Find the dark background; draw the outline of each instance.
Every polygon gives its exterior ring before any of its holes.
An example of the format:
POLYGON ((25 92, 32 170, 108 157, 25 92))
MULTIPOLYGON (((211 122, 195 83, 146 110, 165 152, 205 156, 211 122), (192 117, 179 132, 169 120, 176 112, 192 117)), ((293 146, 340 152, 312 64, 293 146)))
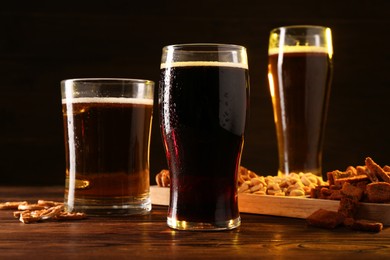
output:
MULTIPOLYGON (((334 76, 326 130, 324 152, 324 170, 344 169, 349 165, 362 165, 366 156, 370 156, 381 165, 390 163, 390 119, 389 115, 390 83, 390 0, 334 0, 322 1, 294 0, 268 1, 242 0, 238 1, 222 0, 198 0, 193 2, 182 0, 140 1, 91 1, 15 1, 2 1, 0 10, 0 185, 63 185, 65 165, 60 94, 60 83, 62 79, 82 77, 123 77, 151 79, 158 83, 161 48, 167 44, 198 42, 232 43, 247 46, 251 81, 251 109, 242 161, 242 165, 264 175, 277 173, 277 151, 272 109, 267 82, 267 49, 269 31, 274 27, 297 24, 309 24, 329 26, 333 29, 334 49, 334 76)), ((155 110, 151 148, 151 178, 166 165, 158 124, 158 116, 155 110)))

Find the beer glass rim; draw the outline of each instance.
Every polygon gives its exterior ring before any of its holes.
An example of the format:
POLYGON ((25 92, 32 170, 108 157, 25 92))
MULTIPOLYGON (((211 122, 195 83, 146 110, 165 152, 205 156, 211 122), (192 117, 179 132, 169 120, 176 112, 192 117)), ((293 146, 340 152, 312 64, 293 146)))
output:
POLYGON ((77 78, 73 79, 61 80, 61 96, 63 100, 70 98, 72 99, 76 98, 91 97, 112 97, 133 98, 148 99, 153 100, 155 83, 154 81, 142 79, 118 78, 77 78))
POLYGON ((185 43, 181 44, 177 44, 167 45, 163 47, 163 50, 173 49, 176 51, 184 51, 203 52, 217 52, 221 51, 242 50, 246 50, 246 47, 245 47, 241 45, 234 44, 216 43, 185 43), (208 50, 206 49, 211 48, 208 50))
POLYGON ((245 47, 240 45, 215 43, 187 43, 183 44, 174 44, 163 47, 160 67, 161 69, 169 67, 173 67, 193 65, 200 66, 221 66, 238 67, 248 69, 248 61, 245 47))
POLYGON ((318 25, 285 25, 287 26, 282 26, 274 28, 270 31, 272 32, 283 29, 316 29, 325 30, 330 29, 330 27, 318 25))
POLYGON ((284 52, 294 52, 305 51, 327 53, 330 59, 333 55, 332 35, 331 28, 323 26, 315 25, 291 25, 276 28, 271 30, 269 39, 268 54, 274 54, 284 52))
POLYGON ((97 82, 102 83, 106 82, 109 83, 113 83, 117 82, 126 83, 147 84, 146 85, 154 84, 154 81, 150 80, 143 79, 125 78, 106 78, 102 77, 102 78, 97 77, 95 78, 81 78, 65 79, 61 81, 62 84, 74 82, 75 83, 95 83, 97 82))

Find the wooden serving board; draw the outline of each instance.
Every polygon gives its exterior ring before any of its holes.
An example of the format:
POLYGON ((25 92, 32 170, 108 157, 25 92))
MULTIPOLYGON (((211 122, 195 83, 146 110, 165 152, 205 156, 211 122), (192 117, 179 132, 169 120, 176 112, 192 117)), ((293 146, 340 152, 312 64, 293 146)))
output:
MULTIPOLYGON (((243 213, 247 213, 269 215, 298 218, 306 218, 318 209, 323 209, 337 211, 339 205, 339 201, 330 200, 314 199, 298 197, 286 197, 241 193, 238 195, 239 201, 239 210, 243 213)), ((390 226, 390 204, 368 203, 361 203, 357 216, 359 218, 373 220, 381 222, 386 226, 390 226)), ((151 186, 151 196, 152 204, 167 206, 169 205, 169 188, 155 186, 151 186)))

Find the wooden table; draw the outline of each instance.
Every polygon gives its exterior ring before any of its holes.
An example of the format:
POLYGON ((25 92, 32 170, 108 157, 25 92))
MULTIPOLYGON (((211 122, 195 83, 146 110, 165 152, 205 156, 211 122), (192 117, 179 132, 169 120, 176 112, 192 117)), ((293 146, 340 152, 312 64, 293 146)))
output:
MULTIPOLYGON (((240 228, 232 231, 204 232, 175 231, 166 226, 166 214, 167 208, 162 206, 154 206, 151 215, 139 217, 103 218, 90 218, 85 220, 61 222, 46 222, 31 224, 24 224, 12 217, 12 211, 0 210, 0 259, 96 259, 172 259, 262 259, 337 259, 347 257, 351 259, 390 259, 390 227, 385 228, 381 233, 369 233, 353 231, 342 228, 334 230, 326 230, 307 226, 304 220, 298 219, 248 214, 241 214, 242 224, 240 228)), ((0 202, 20 200, 27 200, 33 202, 39 199, 62 200, 63 194, 63 187, 0 187, 0 202)))

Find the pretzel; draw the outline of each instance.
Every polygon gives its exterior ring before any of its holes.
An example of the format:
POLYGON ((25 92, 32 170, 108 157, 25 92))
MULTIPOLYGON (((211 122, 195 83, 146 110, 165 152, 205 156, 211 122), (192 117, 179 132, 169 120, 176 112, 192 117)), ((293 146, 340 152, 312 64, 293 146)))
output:
POLYGON ((9 209, 18 209, 19 205, 29 204, 28 203, 27 201, 20 201, 18 202, 10 202, 0 203, 0 209, 8 210, 9 209))
POLYGON ((75 220, 84 219, 87 217, 85 213, 75 212, 64 212, 64 204, 60 202, 42 200, 38 200, 37 204, 30 204, 26 201, 18 202, 6 202, 0 204, 0 209, 19 209, 13 212, 13 216, 18 219, 23 223, 27 224, 47 220, 75 220))

